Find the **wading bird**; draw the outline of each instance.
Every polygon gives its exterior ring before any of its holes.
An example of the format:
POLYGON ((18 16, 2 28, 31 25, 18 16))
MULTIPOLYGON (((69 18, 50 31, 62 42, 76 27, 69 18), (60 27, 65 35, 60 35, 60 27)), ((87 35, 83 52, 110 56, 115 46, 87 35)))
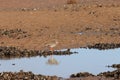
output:
POLYGON ((55 46, 59 43, 57 42, 59 41, 56 40, 52 41, 46 44, 45 46, 50 48, 48 49, 53 52, 55 50, 52 48, 57 47, 55 46))

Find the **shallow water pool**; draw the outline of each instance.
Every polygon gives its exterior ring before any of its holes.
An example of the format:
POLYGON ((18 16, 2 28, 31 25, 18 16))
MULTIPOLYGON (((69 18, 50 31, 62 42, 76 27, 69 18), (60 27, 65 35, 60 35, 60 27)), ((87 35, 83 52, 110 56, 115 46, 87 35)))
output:
POLYGON ((70 76, 71 74, 79 72, 89 72, 93 74, 97 74, 101 72, 108 71, 108 70, 111 71, 115 69, 106 67, 107 65, 118 64, 120 63, 120 48, 117 49, 104 50, 90 49, 71 49, 72 52, 78 52, 78 54, 75 54, 63 56, 57 56, 53 55, 45 58, 46 57, 39 57, 23 58, 18 59, 4 60, 0 60, 0 72, 7 71, 17 71, 22 70, 27 71, 31 71, 36 74, 51 75, 57 75, 57 76, 66 78, 70 76), (52 59, 54 59, 55 62, 57 62, 57 64, 48 64, 48 61, 52 59))

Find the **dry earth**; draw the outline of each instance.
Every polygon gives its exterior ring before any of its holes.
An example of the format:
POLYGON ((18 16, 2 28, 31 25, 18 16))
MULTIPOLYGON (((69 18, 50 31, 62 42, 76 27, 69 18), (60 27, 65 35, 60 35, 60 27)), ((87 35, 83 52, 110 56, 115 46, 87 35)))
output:
POLYGON ((89 44, 102 43, 119 43, 120 41, 120 8, 119 6, 115 7, 114 6, 108 7, 96 7, 92 6, 84 7, 73 7, 67 6, 68 8, 67 10, 61 9, 62 10, 57 9, 53 10, 49 10, 27 11, 1 11, 0 14, 0 29, 5 29, 9 30, 20 29, 27 32, 28 35, 29 33, 29 36, 25 38, 19 39, 10 38, 5 36, 1 36, 0 41, 0 42, 4 43, 0 45, 2 46, 18 46, 30 49, 43 49, 43 47, 45 44, 53 39, 57 39, 59 41, 59 45, 56 49, 68 48, 72 48, 76 47, 85 46, 89 44))
MULTIPOLYGON (((59 45, 54 49, 74 48, 83 47, 88 45, 92 45, 98 43, 120 43, 120 1, 118 0, 77 0, 77 4, 71 5, 67 5, 65 0, 53 0, 55 1, 47 0, 18 0, 10 0, 12 1, 6 0, 0 0, 0 46, 13 46, 23 48, 41 50, 45 49, 44 45, 55 39, 59 41, 59 45), (14 32, 14 30, 18 30, 18 32, 14 32)), ((87 80, 94 80, 92 79, 84 79, 87 80)))

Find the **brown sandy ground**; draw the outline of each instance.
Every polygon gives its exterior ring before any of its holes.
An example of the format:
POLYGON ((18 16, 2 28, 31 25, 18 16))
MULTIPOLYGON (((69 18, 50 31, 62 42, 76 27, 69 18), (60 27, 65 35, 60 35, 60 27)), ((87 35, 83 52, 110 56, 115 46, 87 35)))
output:
MULTIPOLYGON (((4 1, 1 0, 0 3, 0 46, 13 46, 23 48, 31 49, 42 50, 46 47, 43 46, 54 39, 56 39, 59 41, 59 45, 54 49, 74 48, 83 47, 88 45, 92 45, 98 43, 115 43, 119 44, 120 42, 120 1, 118 0, 106 0, 108 1, 102 0, 86 0, 82 2, 78 2, 81 4, 69 5, 65 5, 65 3, 63 0, 59 3, 60 7, 54 7, 53 4, 59 5, 58 4, 57 0, 50 2, 50 5, 46 4, 47 8, 44 9, 42 8, 45 3, 45 1, 48 2, 47 0, 44 0, 43 4, 41 7, 40 5, 37 0, 34 0, 37 2, 33 2, 29 0, 28 0, 21 2, 19 1, 21 0, 16 0, 18 2, 14 2, 15 0, 11 0, 10 4, 9 2, 8 4, 8 0, 4 0, 4 1), (48 7, 52 5, 51 9, 48 7), (23 5, 18 5, 20 3, 23 5), (29 2, 29 5, 25 5, 28 4, 29 2), (37 10, 35 9, 38 8, 37 10)), ((100 79, 96 77, 91 77, 93 78, 86 78, 82 80, 107 80, 106 78, 102 79, 100 79)), ((77 79, 80 80, 80 79, 81 78, 77 79)), ((112 79, 107 79, 110 80, 112 79)))
POLYGON ((0 39, 1 46, 18 46, 23 48, 32 49, 44 49, 44 45, 54 39, 57 39, 59 42, 59 46, 56 47, 56 49, 71 48, 85 46, 97 43, 120 43, 120 7, 118 6, 105 7, 105 6, 100 7, 96 6, 79 7, 73 6, 75 7, 71 7, 71 5, 68 5, 67 7, 68 9, 64 8, 56 10, 51 10, 25 11, 1 11, 0 14, 0 29, 9 30, 20 29, 26 32, 29 36, 26 37, 21 39, 11 38, 10 38, 7 36, 3 35, 0 39))
MULTIPOLYGON (((51 0, 53 1, 49 0, 10 0, 12 1, 6 0, 0 0, 0 8, 1 10, 4 9, 10 10, 11 9, 26 8, 49 8, 62 7, 64 5, 66 5, 67 1, 70 1, 68 0, 51 0)), ((119 5, 120 4, 120 0, 74 0, 78 3, 76 4, 85 5, 83 6, 88 5, 98 4, 102 5, 100 4, 105 5, 107 4, 107 6, 110 6, 112 2, 112 5, 119 5)))

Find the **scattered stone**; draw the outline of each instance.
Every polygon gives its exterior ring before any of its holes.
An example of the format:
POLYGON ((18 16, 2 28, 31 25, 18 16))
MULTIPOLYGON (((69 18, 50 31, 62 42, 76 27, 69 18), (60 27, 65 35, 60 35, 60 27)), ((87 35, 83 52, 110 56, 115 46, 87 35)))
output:
POLYGON ((75 0, 67 0, 67 4, 77 4, 77 1, 75 0))
POLYGON ((115 79, 113 80, 120 80, 120 70, 118 69, 113 71, 109 72, 111 71, 101 73, 96 76, 104 76, 108 78, 111 77, 115 79))
POLYGON ((120 64, 114 64, 110 66, 108 64, 108 67, 116 68, 116 70, 112 71, 102 72, 97 75, 98 76, 104 76, 108 78, 111 77, 115 79, 113 80, 120 80, 120 64))
POLYGON ((46 76, 39 74, 38 75, 34 74, 31 72, 25 72, 22 70, 18 72, 1 72, 0 75, 0 80, 58 80, 58 77, 56 76, 46 76))
POLYGON ((22 30, 23 29, 9 29, 11 30, 5 29, 0 29, 0 37, 5 36, 10 38, 19 39, 25 38, 29 36, 30 36, 27 32, 22 30))
POLYGON ((120 21, 120 19, 118 18, 114 18, 113 21, 120 21))
POLYGON ((103 5, 101 4, 97 4, 97 7, 103 7, 103 5))
POLYGON ((110 66, 111 65, 106 66, 109 67, 120 69, 120 64, 114 64, 110 66))
MULTIPOLYGON (((52 51, 54 52, 50 51, 47 51, 35 50, 20 49, 16 47, 0 47, 0 59, 5 59, 16 58, 27 57, 40 56, 44 56, 44 57, 52 55, 69 55, 74 53, 74 52, 70 52, 70 49, 69 49, 65 51, 52 51)), ((76 53, 77 52, 75 52, 75 53, 76 53)))
POLYGON ((1 44, 4 44, 4 42, 1 42, 1 44))
POLYGON ((88 27, 86 27, 85 30, 92 30, 92 28, 88 27))
POLYGON ((14 66, 15 64, 16 63, 11 64, 14 66))
POLYGON ((81 73, 73 74, 70 76, 71 78, 78 77, 83 77, 94 76, 93 74, 86 72, 79 72, 81 73))
POLYGON ((27 11, 36 11, 40 9, 38 8, 20 8, 19 10, 24 12, 27 11))
MULTIPOLYGON (((113 80, 120 80, 120 64, 114 64, 111 66, 109 67, 118 68, 116 70, 112 71, 102 72, 97 75, 94 75, 90 73, 86 72, 82 72, 75 74, 73 74, 69 77, 72 78, 80 78, 93 77, 99 77, 100 79, 101 80, 110 80, 108 79, 113 80), (105 77, 105 79, 101 79, 104 77, 105 77)), ((90 80, 91 80, 91 79, 90 78, 90 80)), ((95 80, 96 80, 96 79, 95 78, 95 80)))
POLYGON ((118 44, 112 43, 98 43, 94 45, 88 45, 88 48, 91 49, 92 48, 101 50, 110 49, 119 48, 120 46, 119 42, 118 44))

